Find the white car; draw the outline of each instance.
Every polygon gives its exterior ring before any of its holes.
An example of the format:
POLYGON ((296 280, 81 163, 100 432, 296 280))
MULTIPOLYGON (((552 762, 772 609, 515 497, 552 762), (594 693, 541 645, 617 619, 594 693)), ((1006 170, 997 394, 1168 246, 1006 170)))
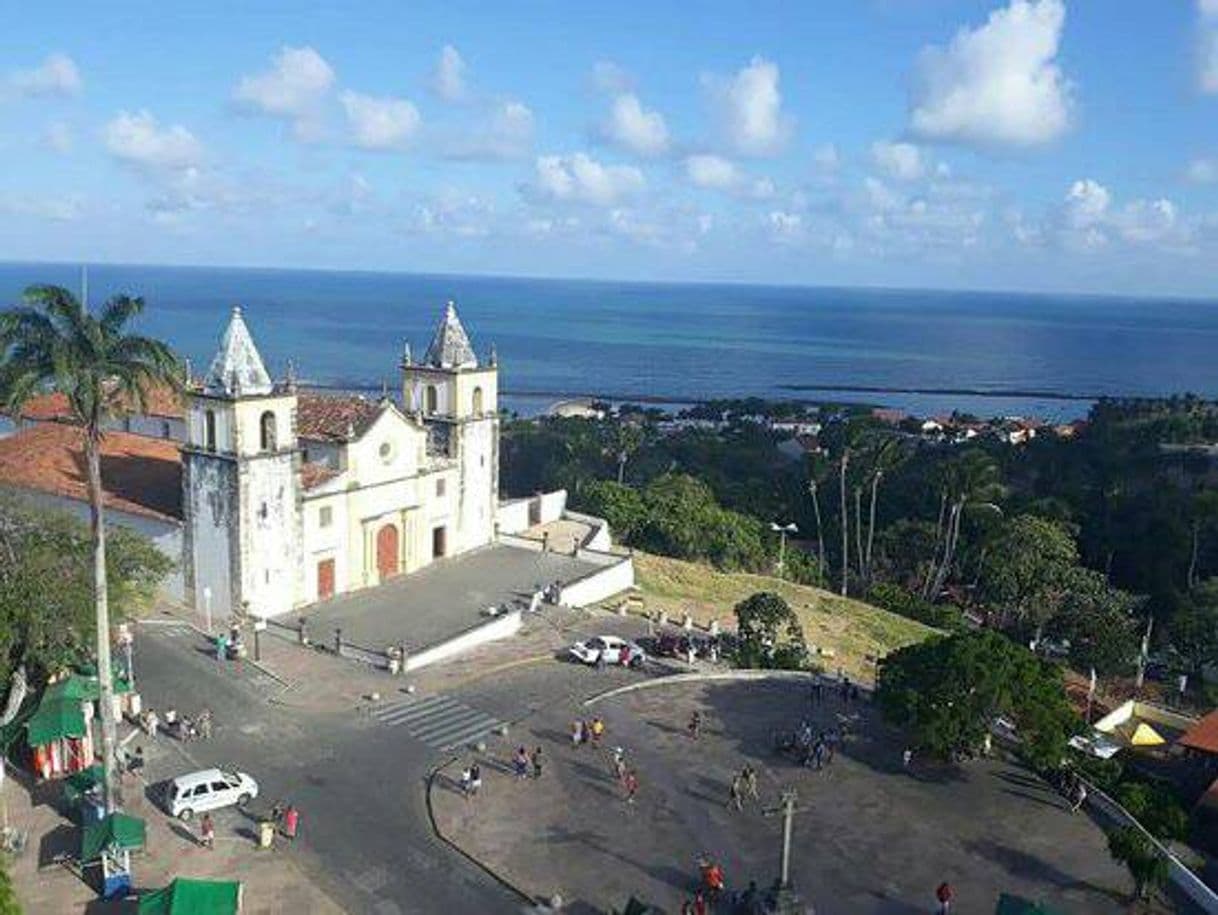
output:
POLYGON ((212 768, 177 777, 168 783, 166 791, 166 804, 169 814, 185 821, 191 819, 194 814, 234 805, 243 806, 258 795, 258 783, 246 773, 212 768))
POLYGON ((580 662, 598 666, 611 664, 638 667, 646 660, 645 652, 639 645, 615 636, 599 636, 574 644, 569 650, 570 656, 580 662))

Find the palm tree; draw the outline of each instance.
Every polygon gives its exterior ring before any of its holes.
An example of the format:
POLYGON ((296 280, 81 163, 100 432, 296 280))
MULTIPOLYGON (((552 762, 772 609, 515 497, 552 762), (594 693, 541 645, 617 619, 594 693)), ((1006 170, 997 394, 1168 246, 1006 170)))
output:
POLYGON ((893 435, 882 432, 874 436, 871 443, 869 516, 865 549, 863 557, 863 575, 866 587, 870 587, 873 575, 873 552, 878 496, 880 484, 885 474, 895 468, 907 455, 901 446, 901 440, 893 435))
POLYGON ((53 391, 66 396, 74 419, 81 427, 87 476, 94 558, 94 592, 96 612, 97 664, 100 694, 105 807, 109 813, 119 806, 116 730, 114 711, 100 452, 104 422, 129 410, 144 411, 146 393, 158 385, 177 389, 182 381, 176 357, 163 342, 125 332, 126 325, 143 310, 143 299, 121 295, 110 298, 94 316, 70 292, 58 286, 36 285, 25 289, 24 304, 0 314, 0 397, 11 416, 19 416, 22 405, 36 394, 53 391))
POLYGON ((816 524, 818 585, 825 586, 825 553, 822 517, 818 498, 819 486, 818 476, 819 468, 815 460, 809 464, 809 477, 807 486, 812 502, 816 524))
POLYGON ((942 468, 942 488, 939 519, 936 530, 937 549, 926 578, 923 594, 924 599, 935 601, 941 592, 954 561, 959 541, 961 521, 966 509, 977 503, 991 503, 1002 496, 999 467, 992 457, 979 449, 971 449, 948 461, 942 468))

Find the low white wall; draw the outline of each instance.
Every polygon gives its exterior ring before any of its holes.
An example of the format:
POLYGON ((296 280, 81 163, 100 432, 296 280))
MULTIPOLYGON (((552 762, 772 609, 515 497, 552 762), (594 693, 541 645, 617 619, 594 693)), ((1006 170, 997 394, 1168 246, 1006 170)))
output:
POLYGON ((543 494, 537 497, 541 501, 540 523, 547 523, 560 519, 566 507, 567 493, 566 489, 560 489, 553 492, 543 494))
MULTIPOLYGON (((635 581, 633 562, 630 557, 619 557, 613 556, 614 563, 584 576, 563 586, 560 593, 559 603, 571 607, 584 607, 601 601, 632 588, 635 581)), ((597 556, 605 556, 609 554, 596 553, 597 556)))
POLYGON ((529 499, 516 499, 500 503, 497 512, 497 518, 498 528, 501 535, 519 533, 529 527, 529 499))
POLYGON ((590 532, 581 543, 581 547, 593 550, 608 551, 612 545, 610 528, 608 523, 605 519, 582 513, 569 510, 564 510, 563 518, 584 524, 590 527, 590 532))
POLYGON ((516 548, 529 550, 535 552, 542 552, 544 545, 543 540, 520 537, 513 534, 505 534, 501 532, 498 541, 501 544, 516 548))
POLYGON ((419 653, 408 655, 405 666, 405 671, 413 671, 449 658, 469 650, 479 645, 513 636, 522 628, 522 611, 514 610, 505 614, 449 640, 419 653))

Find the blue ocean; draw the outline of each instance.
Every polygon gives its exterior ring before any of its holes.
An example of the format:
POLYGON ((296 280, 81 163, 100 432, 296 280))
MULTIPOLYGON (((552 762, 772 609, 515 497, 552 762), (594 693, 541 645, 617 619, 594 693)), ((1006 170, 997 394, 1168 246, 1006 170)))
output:
MULTIPOLYGON (((1056 295, 733 285, 639 283, 357 272, 94 265, 87 272, 91 303, 119 290, 146 297, 143 331, 167 339, 202 372, 214 350, 229 309, 240 303, 271 372, 280 377, 291 358, 302 381, 374 389, 396 386, 396 367, 406 341, 421 355, 446 300, 453 299, 481 355, 496 345, 506 406, 527 415, 567 396, 596 395, 615 399, 656 398, 676 404, 720 396, 873 402, 926 415, 958 408, 982 415, 1035 415, 1055 419, 1082 416, 1095 396, 1196 394, 1218 397, 1218 302, 1056 295)), ((0 303, 13 303, 29 283, 56 283, 80 290, 79 265, 0 263, 0 303)))

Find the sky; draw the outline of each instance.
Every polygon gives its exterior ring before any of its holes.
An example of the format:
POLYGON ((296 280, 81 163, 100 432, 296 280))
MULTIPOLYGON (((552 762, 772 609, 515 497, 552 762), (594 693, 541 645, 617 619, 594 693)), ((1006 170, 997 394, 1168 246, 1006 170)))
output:
POLYGON ((504 2, 188 3, 9 4, 0 35, 0 259, 294 267, 652 280, 998 289, 1212 297, 1218 250, 1218 0, 988 0, 818 0, 814 3, 504 2))

